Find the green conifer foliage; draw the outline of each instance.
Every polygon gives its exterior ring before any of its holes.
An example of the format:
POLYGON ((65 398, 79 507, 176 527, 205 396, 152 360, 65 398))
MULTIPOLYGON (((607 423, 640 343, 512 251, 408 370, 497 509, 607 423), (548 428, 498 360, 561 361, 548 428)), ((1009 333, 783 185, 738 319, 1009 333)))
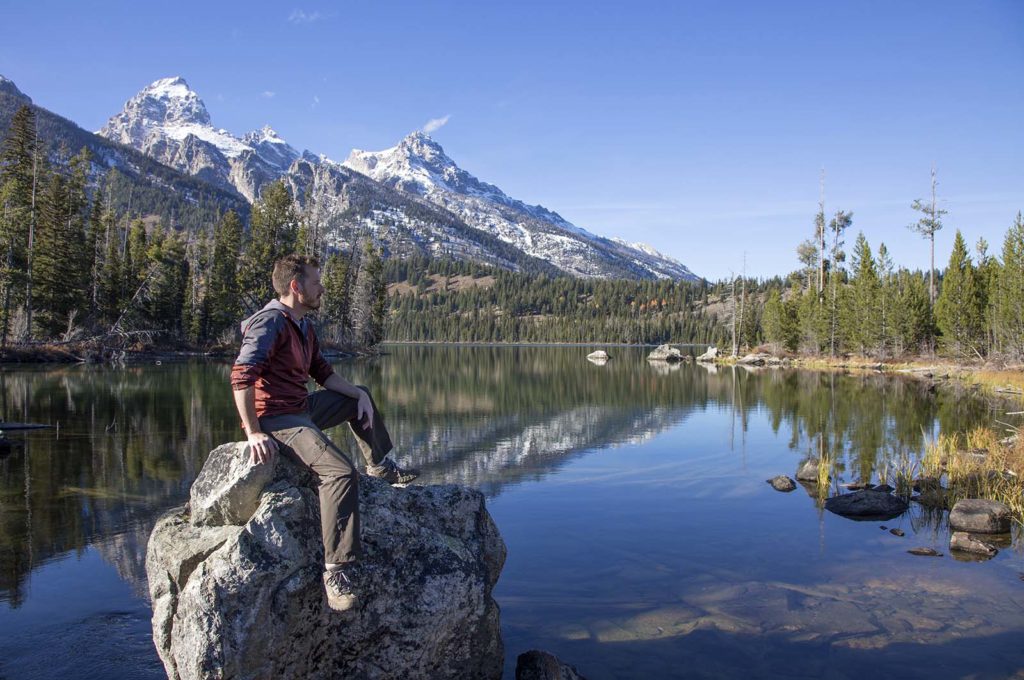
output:
POLYGON ((322 321, 326 337, 331 343, 344 344, 347 340, 346 336, 349 325, 349 306, 350 302, 349 287, 349 258, 339 253, 333 253, 327 259, 323 266, 322 280, 325 290, 319 314, 322 321))
POLYGON ((221 335, 234 329, 240 320, 241 315, 239 289, 239 265, 242 248, 243 227, 235 211, 228 211, 217 224, 214 234, 213 251, 210 266, 207 296, 209 301, 210 333, 214 339, 219 339, 221 335))
POLYGON ((37 139, 34 111, 27 105, 17 109, 0 151, 0 239, 0 293, 3 302, 0 308, 0 337, 6 346, 12 316, 17 308, 25 303, 29 283, 30 261, 29 244, 36 220, 35 207, 37 175, 37 139))
POLYGON ((854 246, 852 261, 853 276, 846 299, 844 324, 849 347, 863 355, 878 351, 881 345, 882 323, 878 299, 881 288, 873 255, 866 238, 863 233, 859 233, 854 246))
POLYGON ((244 305, 248 311, 255 311, 274 295, 271 280, 272 265, 276 259, 295 251, 299 226, 292 199, 284 183, 279 181, 264 188, 260 198, 253 207, 250 223, 250 233, 245 253, 241 275, 241 287, 244 297, 244 305))
POLYGON ((947 351, 957 355, 980 355, 980 341, 982 334, 982 309, 979 297, 975 271, 962 236, 958 229, 956 234, 950 260, 944 275, 936 307, 936 321, 942 336, 942 344, 947 351))
POLYGON ((1024 358, 1024 216, 1019 212, 1015 221, 1006 234, 1002 251, 1002 266, 998 273, 994 294, 994 327, 996 339, 999 350, 1011 358, 1018 359, 1024 358))

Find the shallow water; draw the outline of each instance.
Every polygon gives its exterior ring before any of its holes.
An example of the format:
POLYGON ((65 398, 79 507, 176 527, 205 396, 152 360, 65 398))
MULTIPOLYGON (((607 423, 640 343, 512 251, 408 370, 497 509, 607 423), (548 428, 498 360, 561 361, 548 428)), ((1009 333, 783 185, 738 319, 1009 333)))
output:
MULTIPOLYGON (((926 436, 991 423, 1009 408, 951 389, 932 393, 921 383, 894 377, 649 365, 641 348, 613 348, 607 366, 589 364, 586 348, 396 346, 380 360, 338 363, 339 372, 373 390, 398 446, 398 461, 421 467, 424 483, 457 482, 481 488, 510 551, 495 594, 501 606, 509 678, 518 654, 530 648, 543 648, 576 665, 588 678, 733 677, 1024 677, 1024 563, 1020 537, 988 562, 961 562, 949 556, 945 517, 918 508, 891 522, 853 522, 822 511, 808 492, 777 493, 764 482, 774 474, 793 474, 804 457, 823 448, 839 458, 843 481, 880 477, 895 458, 919 456, 926 436), (933 546, 943 558, 914 557, 906 549, 933 546), (882 524, 906 531, 901 539, 879 528, 882 524)), ((0 450, 0 677, 163 678, 151 641, 144 569, 145 540, 160 512, 182 501, 208 450, 240 435, 230 400, 227 365, 180 364, 115 368, 4 369, 0 376, 2 419, 60 424, 59 430, 8 435, 13 446, 0 450)))

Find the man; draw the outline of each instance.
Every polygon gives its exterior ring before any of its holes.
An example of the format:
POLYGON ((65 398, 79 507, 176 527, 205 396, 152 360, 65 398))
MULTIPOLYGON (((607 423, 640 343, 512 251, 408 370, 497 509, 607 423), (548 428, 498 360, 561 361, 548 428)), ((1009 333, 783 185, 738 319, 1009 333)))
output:
POLYGON ((319 308, 324 289, 317 260, 293 254, 275 261, 272 280, 279 297, 242 323, 243 341, 231 375, 235 404, 246 432, 252 464, 269 464, 279 449, 311 469, 318 477, 325 562, 324 581, 329 606, 340 612, 352 608, 356 601, 357 564, 362 554, 359 529, 358 490, 359 474, 349 458, 321 431, 347 421, 356 436, 366 462, 366 473, 394 484, 410 482, 418 476, 418 471, 400 469, 387 455, 393 446, 381 416, 367 389, 353 385, 336 374, 321 353, 315 331, 306 314, 319 308), (306 385, 310 376, 324 388, 309 395, 306 385))

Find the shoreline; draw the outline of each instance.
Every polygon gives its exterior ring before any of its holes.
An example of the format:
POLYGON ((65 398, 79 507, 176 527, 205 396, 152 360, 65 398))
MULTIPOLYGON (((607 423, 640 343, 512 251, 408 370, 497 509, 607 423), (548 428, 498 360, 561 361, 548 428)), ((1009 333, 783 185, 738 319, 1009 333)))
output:
MULTIPOLYGON (((863 371, 938 380, 952 380, 985 388, 1004 397, 1024 397, 1024 365, 1000 365, 989 362, 959 362, 945 358, 921 356, 882 361, 866 357, 819 357, 785 354, 776 356, 786 361, 786 367, 820 371, 863 371)), ((209 350, 193 349, 113 349, 85 343, 60 344, 15 346, 0 350, 0 366, 7 366, 84 363, 97 365, 178 362, 193 360, 231 359, 235 349, 217 348, 209 350)), ((643 348, 659 346, 654 344, 582 342, 496 342, 398 341, 386 340, 372 349, 324 348, 324 355, 331 359, 347 359, 387 355, 388 346, 519 347, 592 347, 643 348)), ((719 356, 713 364, 722 366, 737 365, 741 357, 719 356)), ((675 347, 707 347, 705 343, 669 343, 675 347)))

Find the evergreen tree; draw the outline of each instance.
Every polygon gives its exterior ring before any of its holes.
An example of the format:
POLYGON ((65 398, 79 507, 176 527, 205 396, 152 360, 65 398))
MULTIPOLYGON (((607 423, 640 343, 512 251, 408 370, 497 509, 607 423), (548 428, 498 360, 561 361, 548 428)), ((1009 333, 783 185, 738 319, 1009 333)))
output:
POLYGON ((783 300, 778 289, 773 289, 770 293, 764 307, 763 318, 764 337, 768 342, 780 349, 793 350, 797 348, 799 337, 796 306, 783 300))
POLYGON ((239 263, 241 256, 243 229, 241 221, 234 211, 228 211, 216 226, 209 275, 208 293, 210 322, 210 335, 217 340, 226 332, 235 328, 241 317, 239 289, 239 263))
POLYGON ((836 212, 828 227, 832 237, 829 277, 831 296, 831 302, 828 314, 829 324, 830 355, 834 357, 836 352, 839 328, 839 287, 842 270, 841 263, 846 259, 842 248, 844 244, 843 234, 851 226, 853 214, 841 210, 836 212))
POLYGON ((943 228, 942 217, 948 212, 938 208, 936 194, 937 185, 935 168, 931 172, 931 200, 928 204, 919 199, 915 199, 912 204, 912 208, 923 215, 917 222, 907 227, 929 241, 930 247, 929 300, 933 307, 936 303, 936 299, 934 249, 935 233, 943 228))
POLYGON ((994 328, 999 349, 1011 358, 1019 359, 1024 358, 1024 215, 1018 213, 1015 221, 1005 236, 1002 253, 1002 266, 998 274, 994 295, 994 328))
POLYGON ((298 223, 291 196, 283 182, 278 180, 264 188, 259 200, 254 204, 250 221, 250 236, 246 246, 241 275, 241 289, 244 294, 243 304, 248 311, 255 311, 274 295, 271 280, 273 264, 277 259, 294 251, 297 245, 298 223))
POLYGON ((891 278, 886 297, 892 300, 888 343, 893 353, 898 356, 910 352, 919 352, 929 345, 933 326, 927 287, 924 279, 918 274, 914 274, 903 269, 891 278))
POLYGON ((37 163, 37 138, 34 112, 30 106, 26 105, 19 108, 14 115, 0 152, 0 246, 3 265, 0 269, 0 284, 3 304, 0 310, 0 344, 6 345, 14 311, 22 305, 30 302, 31 280, 31 259, 36 219, 37 163))
POLYGON ((347 344, 348 340, 350 295, 349 290, 349 258, 339 253, 333 253, 327 259, 323 269, 322 282, 325 289, 319 315, 323 323, 326 338, 330 341, 337 344, 347 344))
POLYGON ((115 323, 120 316, 124 299, 122 290, 123 276, 120 249, 120 231, 115 223, 114 216, 106 210, 102 216, 102 223, 104 227, 103 242, 103 260, 99 267, 97 286, 97 308, 99 312, 101 323, 109 327, 115 323))
POLYGON ((873 255, 866 238, 861 231, 858 235, 854 246, 852 262, 853 276, 847 298, 846 314, 844 319, 845 335, 851 348, 863 354, 876 350, 881 346, 882 325, 878 300, 881 288, 873 255))
POLYGON ((955 237, 953 249, 942 283, 942 289, 937 302, 935 315, 937 324, 942 336, 942 343, 947 350, 955 354, 971 354, 980 355, 980 339, 982 332, 982 316, 975 271, 962 236, 958 230, 955 237))

